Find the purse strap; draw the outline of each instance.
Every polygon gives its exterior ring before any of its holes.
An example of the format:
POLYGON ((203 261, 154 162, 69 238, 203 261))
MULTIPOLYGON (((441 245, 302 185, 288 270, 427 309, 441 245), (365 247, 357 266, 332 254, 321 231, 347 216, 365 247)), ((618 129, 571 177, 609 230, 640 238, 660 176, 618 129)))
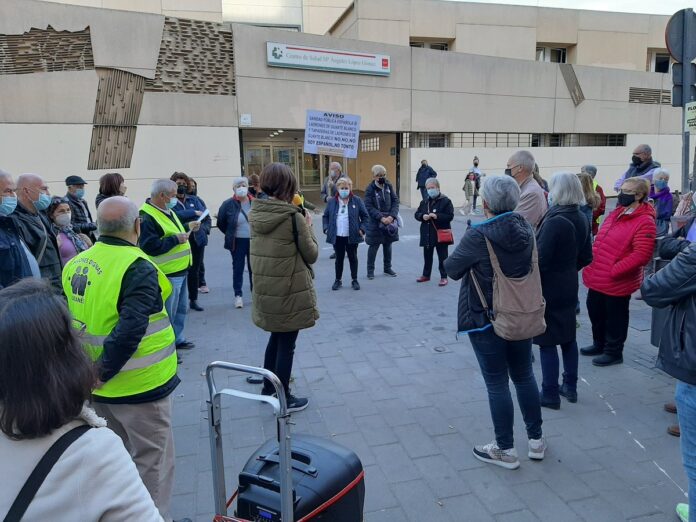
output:
POLYGON ((20 522, 26 511, 33 500, 37 492, 56 463, 69 446, 83 435, 87 431, 92 427, 88 425, 80 425, 63 434, 48 450, 43 456, 26 481, 13 503, 4 519, 4 522, 20 522))
POLYGON ((294 213, 291 220, 292 222, 292 230, 294 242, 297 250, 304 263, 309 270, 312 271, 311 265, 307 262, 301 250, 299 245, 298 230, 296 222, 296 216, 299 214, 294 213))
POLYGON ((482 290, 475 273, 472 268, 469 273, 477 293, 479 297, 480 301, 489 320, 494 320, 488 304, 485 296, 482 290))

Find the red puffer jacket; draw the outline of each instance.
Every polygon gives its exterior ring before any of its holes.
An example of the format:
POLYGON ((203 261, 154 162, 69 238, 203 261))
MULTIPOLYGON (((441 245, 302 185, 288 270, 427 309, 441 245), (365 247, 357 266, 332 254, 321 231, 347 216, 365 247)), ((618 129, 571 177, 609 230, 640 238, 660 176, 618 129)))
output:
POLYGON ((643 269, 651 259, 655 244, 656 235, 655 212, 651 205, 644 203, 637 207, 635 211, 629 214, 624 214, 626 208, 620 207, 612 212, 600 228, 593 247, 593 262, 583 270, 583 281, 588 288, 611 296, 628 296, 639 288, 643 279, 643 269))

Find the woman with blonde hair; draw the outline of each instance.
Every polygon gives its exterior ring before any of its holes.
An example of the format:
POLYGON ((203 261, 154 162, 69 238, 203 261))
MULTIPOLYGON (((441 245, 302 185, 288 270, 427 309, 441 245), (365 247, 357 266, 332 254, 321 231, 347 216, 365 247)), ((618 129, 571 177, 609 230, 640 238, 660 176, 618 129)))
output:
POLYGON ((595 189, 594 186, 592 177, 587 173, 582 172, 576 175, 580 180, 583 196, 584 194, 585 203, 580 205, 580 209, 584 215, 588 218, 589 222, 592 223, 592 218, 594 211, 600 206, 600 198, 595 189))

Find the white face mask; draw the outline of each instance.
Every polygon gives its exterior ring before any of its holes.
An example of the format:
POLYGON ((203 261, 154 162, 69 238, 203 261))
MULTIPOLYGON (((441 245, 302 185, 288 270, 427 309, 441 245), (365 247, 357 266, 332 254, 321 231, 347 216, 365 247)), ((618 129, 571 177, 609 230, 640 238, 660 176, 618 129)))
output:
POLYGON ((239 187, 235 189, 235 193, 238 198, 243 198, 247 196, 248 192, 248 187, 242 186, 239 187))
POLYGON ((61 227, 65 227, 71 224, 71 213, 64 213, 66 214, 61 214, 56 216, 54 219, 57 225, 61 227))

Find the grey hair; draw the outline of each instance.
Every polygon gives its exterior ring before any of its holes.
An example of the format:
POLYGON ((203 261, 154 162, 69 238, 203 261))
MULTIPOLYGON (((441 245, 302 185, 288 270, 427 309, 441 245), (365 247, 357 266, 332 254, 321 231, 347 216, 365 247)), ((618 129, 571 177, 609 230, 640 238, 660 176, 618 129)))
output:
POLYGON ((153 182, 151 188, 151 196, 154 197, 161 193, 168 193, 177 190, 177 186, 175 182, 168 179, 158 179, 153 182))
POLYGON ((337 187, 340 185, 349 185, 352 189, 353 184, 352 180, 348 176, 344 176, 335 181, 335 186, 337 187))
POLYGON ((427 187, 428 184, 435 184, 438 188, 438 189, 440 188, 440 184, 438 180, 439 179, 432 177, 434 178, 428 178, 426 181, 425 186, 427 187))
POLYGON ((377 164, 371 168, 371 170, 373 177, 378 175, 383 174, 386 176, 387 172, 386 168, 383 165, 377 164))
POLYGON ((0 169, 0 179, 11 179, 12 177, 10 173, 0 169))
POLYGON ((549 180, 549 190, 550 198, 554 205, 577 205, 582 206, 587 203, 584 194, 581 183, 576 173, 568 172, 555 172, 549 180))
POLYGON ((330 169, 333 167, 338 169, 338 171, 342 172, 342 165, 338 162, 331 162, 329 166, 329 170, 330 169))
POLYGON ((535 160, 533 155, 529 151, 521 150, 516 152, 511 156, 510 161, 522 167, 526 172, 531 173, 533 172, 535 165, 535 160))
POLYGON ((99 235, 107 235, 119 237, 130 232, 133 228, 135 220, 139 218, 139 209, 132 201, 128 201, 125 212, 116 219, 106 219, 104 214, 108 212, 109 205, 101 205, 97 210, 97 225, 99 235))
POLYGON ((494 175, 495 176, 486 177, 481 188, 481 197, 485 201, 490 212, 496 215, 513 211, 518 207, 520 196, 520 189, 518 184, 513 178, 508 176, 494 175))
POLYGON ((658 177, 665 177, 668 181, 670 177, 670 173, 664 168, 660 168, 655 171, 653 175, 653 179, 657 178, 658 177))
POLYGON ((236 177, 238 178, 234 178, 232 188, 235 189, 239 187, 243 184, 248 187, 249 186, 249 182, 248 178, 244 177, 236 177))
POLYGON ((585 172, 594 178, 596 176, 597 172, 597 167, 593 165, 589 164, 588 164, 581 167, 581 172, 585 172))
POLYGON ((641 152, 646 153, 650 155, 652 155, 652 151, 651 147, 647 144, 641 144, 637 146, 636 149, 640 149, 641 152))

